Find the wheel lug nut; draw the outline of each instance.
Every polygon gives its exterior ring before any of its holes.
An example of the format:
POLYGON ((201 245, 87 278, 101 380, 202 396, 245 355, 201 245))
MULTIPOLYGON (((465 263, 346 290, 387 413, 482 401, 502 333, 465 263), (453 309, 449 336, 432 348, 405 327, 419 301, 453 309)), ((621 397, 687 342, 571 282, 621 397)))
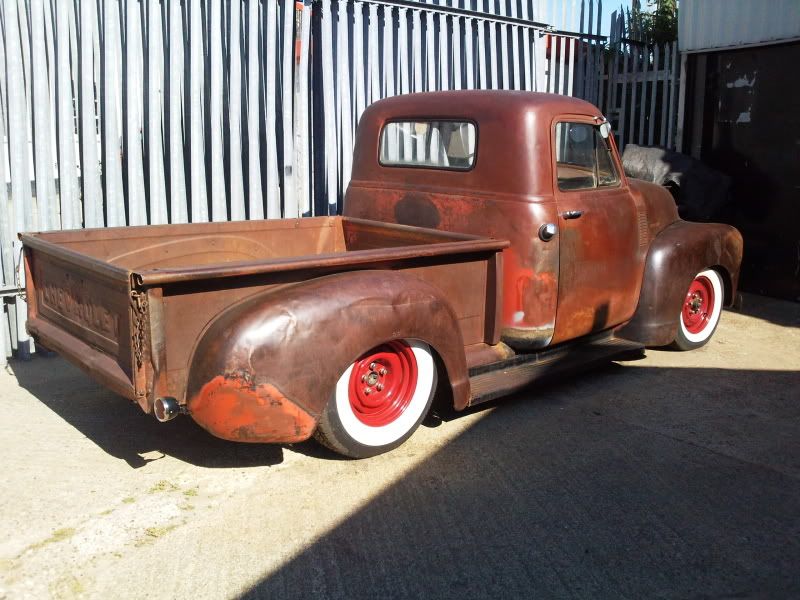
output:
POLYGON ((365 382, 367 378, 366 374, 365 374, 361 376, 361 381, 364 382, 365 382))
POLYGON ((373 362, 369 365, 370 370, 375 370, 376 364, 377 363, 373 362))
POLYGON ((369 395, 371 392, 372 391, 371 388, 367 387, 365 387, 363 391, 365 395, 369 395))
POLYGON ((385 368, 381 368, 379 371, 379 374, 382 376, 386 375, 387 371, 385 368))
POLYGON ((378 383, 376 387, 377 391, 382 391, 383 387, 383 385, 379 383, 378 383))

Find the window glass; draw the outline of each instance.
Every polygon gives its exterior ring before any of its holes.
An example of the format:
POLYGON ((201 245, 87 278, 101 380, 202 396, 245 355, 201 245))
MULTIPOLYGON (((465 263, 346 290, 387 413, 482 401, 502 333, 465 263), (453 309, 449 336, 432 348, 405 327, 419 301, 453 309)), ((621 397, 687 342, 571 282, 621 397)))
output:
POLYGON ((557 177, 559 189, 564 190, 590 189, 600 186, 616 185, 619 180, 610 152, 610 146, 600 133, 599 128, 591 124, 562 122, 556 125, 556 149, 557 177))
POLYGON ((380 164, 387 166, 409 166, 428 167, 459 170, 468 170, 474 165, 476 151, 476 129, 474 123, 450 121, 405 121, 387 123, 382 132, 380 148, 380 164))
POLYGON ((598 173, 598 186, 614 186, 619 182, 619 178, 616 169, 611 152, 611 148, 607 139, 603 138, 597 127, 595 133, 598 173))

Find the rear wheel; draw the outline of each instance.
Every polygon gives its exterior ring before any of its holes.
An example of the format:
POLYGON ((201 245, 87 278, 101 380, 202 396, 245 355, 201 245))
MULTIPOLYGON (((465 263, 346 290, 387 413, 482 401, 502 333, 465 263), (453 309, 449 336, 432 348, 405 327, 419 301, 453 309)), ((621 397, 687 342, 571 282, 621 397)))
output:
POLYGON ((692 282, 685 296, 679 319, 679 327, 673 346, 680 350, 690 350, 698 348, 706 344, 713 334, 718 324, 721 313, 724 296, 723 282, 718 272, 712 269, 708 269, 699 273, 692 282))
POLYGON ((341 376, 319 422, 316 437, 322 444, 339 453, 352 458, 365 458, 385 452, 398 446, 411 436, 430 408, 437 382, 435 363, 429 346, 416 340, 394 340, 377 346, 363 355, 347 368, 341 376))

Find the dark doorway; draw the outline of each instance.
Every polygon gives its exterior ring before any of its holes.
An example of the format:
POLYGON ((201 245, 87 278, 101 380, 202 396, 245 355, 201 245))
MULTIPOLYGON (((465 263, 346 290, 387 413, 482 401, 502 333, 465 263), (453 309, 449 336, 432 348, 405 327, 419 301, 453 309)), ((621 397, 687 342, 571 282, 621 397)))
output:
POLYGON ((718 218, 739 228, 745 239, 745 253, 742 271, 741 287, 748 291, 800 301, 800 80, 792 75, 794 66, 800 64, 800 44, 795 43, 691 55, 689 81, 695 83, 687 89, 688 118, 685 131, 690 132, 684 148, 712 167, 733 177, 730 202, 718 218))

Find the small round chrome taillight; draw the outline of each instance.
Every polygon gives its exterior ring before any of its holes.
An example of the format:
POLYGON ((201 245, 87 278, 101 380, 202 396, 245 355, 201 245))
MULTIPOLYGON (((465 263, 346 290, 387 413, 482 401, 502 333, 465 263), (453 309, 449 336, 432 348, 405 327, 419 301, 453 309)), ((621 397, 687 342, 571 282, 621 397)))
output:
POLYGON ((156 419, 160 422, 165 422, 170 420, 179 415, 181 412, 180 406, 175 398, 167 397, 160 397, 155 400, 154 405, 154 412, 156 419))

